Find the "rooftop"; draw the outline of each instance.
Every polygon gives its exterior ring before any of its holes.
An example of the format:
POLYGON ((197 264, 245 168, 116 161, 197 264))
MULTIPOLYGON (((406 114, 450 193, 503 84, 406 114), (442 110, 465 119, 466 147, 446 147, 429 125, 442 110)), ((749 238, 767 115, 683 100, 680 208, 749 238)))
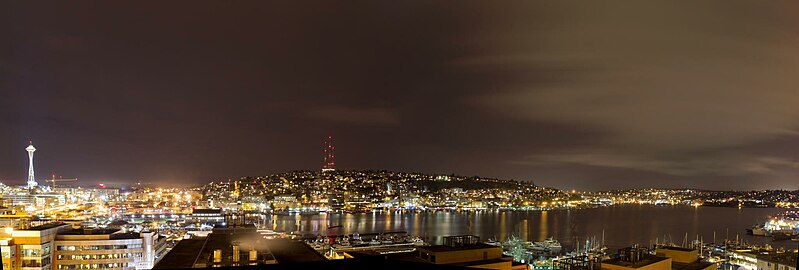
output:
POLYGON ((491 259, 487 260, 482 260, 463 262, 461 263, 449 264, 453 266, 458 266, 469 267, 483 265, 488 264, 505 263, 512 262, 512 260, 494 259, 491 259))
POLYGON ((31 227, 20 231, 41 231, 50 229, 55 228, 66 225, 67 224, 61 223, 46 223, 48 224, 44 224, 37 226, 31 227))
POLYGON ((261 265, 250 267, 241 267, 213 268, 216 270, 235 270, 264 269, 268 270, 277 269, 285 269, 289 270, 302 269, 329 269, 368 270, 380 269, 381 270, 406 270, 411 269, 415 270, 438 269, 450 269, 454 270, 461 269, 466 270, 470 269, 474 270, 476 268, 469 268, 460 266, 446 265, 441 265, 426 263, 386 259, 379 257, 370 257, 368 258, 334 260, 330 260, 284 264, 282 263, 267 265, 261 265))
POLYGON ((694 251, 697 249, 679 247, 675 246, 660 246, 656 248, 659 249, 672 250, 679 251, 683 251, 687 252, 694 251))
POLYGON ((699 270, 704 269, 714 264, 715 263, 706 262, 701 260, 691 263, 684 263, 672 262, 672 270, 699 270))
POLYGON ((65 231, 58 234, 67 235, 98 235, 111 234, 116 232, 120 230, 118 229, 102 228, 98 228, 94 229, 74 229, 67 231, 65 231))
POLYGON ((314 250, 306 244, 299 241, 295 241, 286 239, 273 239, 269 240, 266 240, 266 243, 278 263, 292 263, 299 262, 322 261, 327 261, 325 257, 314 250))
POLYGON ((797 264, 797 256, 799 256, 799 253, 795 252, 784 252, 782 253, 769 253, 765 254, 759 253, 757 255, 758 259, 760 259, 776 263, 792 265, 793 266, 797 264))
POLYGON ((108 239, 112 240, 125 239, 141 239, 142 237, 140 233, 130 232, 122 232, 118 229, 113 229, 105 228, 101 229, 99 228, 97 229, 73 229, 64 231, 57 234, 56 239, 63 240, 95 240, 108 239))
POLYGON ((418 251, 397 253, 382 254, 376 250, 365 250, 351 251, 345 252, 349 255, 356 259, 366 258, 371 259, 370 257, 375 257, 382 258, 388 260, 394 260, 411 262, 422 263, 429 263, 428 261, 421 258, 417 255, 418 251))
POLYGON ((603 264, 609 264, 626 267, 631 268, 638 268, 655 263, 669 259, 670 258, 651 255, 645 255, 642 259, 635 261, 631 261, 616 259, 610 259, 602 261, 603 264))
POLYGON ((110 239, 137 239, 142 238, 140 234, 138 233, 128 232, 130 233, 116 233, 109 235, 110 239))
POLYGON ((204 246, 206 238, 201 238, 197 239, 184 239, 178 242, 152 269, 181 269, 192 268, 196 259, 204 246))
POLYGON ((447 252, 452 251, 471 250, 476 249, 497 248, 501 248, 499 247, 490 245, 482 243, 472 245, 454 246, 438 245, 426 246, 417 248, 420 250, 426 250, 432 252, 447 252))
POLYGON ((238 235, 253 234, 257 234, 257 229, 254 225, 250 224, 240 225, 233 225, 229 224, 225 225, 219 224, 215 224, 212 230, 212 234, 221 235, 229 234, 230 235, 238 235))

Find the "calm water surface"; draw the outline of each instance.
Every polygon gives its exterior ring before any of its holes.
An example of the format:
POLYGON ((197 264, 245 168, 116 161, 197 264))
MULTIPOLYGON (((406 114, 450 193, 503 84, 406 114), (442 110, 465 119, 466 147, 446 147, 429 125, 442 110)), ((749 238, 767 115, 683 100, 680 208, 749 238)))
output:
POLYGON ((473 234, 485 239, 494 238, 503 240, 512 235, 531 241, 536 241, 554 237, 567 247, 574 246, 575 239, 583 244, 586 238, 594 236, 599 241, 604 230, 606 246, 613 249, 635 244, 648 245, 656 240, 671 239, 673 243, 681 244, 687 233, 689 241, 696 239, 697 235, 706 242, 712 242, 715 238, 717 242, 738 237, 749 243, 768 244, 777 247, 796 248, 797 243, 789 241, 773 242, 769 238, 746 235, 745 230, 754 224, 765 222, 767 217, 784 211, 784 209, 764 208, 731 208, 641 205, 637 206, 618 206, 590 209, 538 211, 511 211, 449 212, 395 213, 327 214, 307 216, 272 216, 267 222, 274 230, 315 234, 379 233, 389 231, 403 231, 420 236, 432 243, 441 243, 443 236, 473 234))

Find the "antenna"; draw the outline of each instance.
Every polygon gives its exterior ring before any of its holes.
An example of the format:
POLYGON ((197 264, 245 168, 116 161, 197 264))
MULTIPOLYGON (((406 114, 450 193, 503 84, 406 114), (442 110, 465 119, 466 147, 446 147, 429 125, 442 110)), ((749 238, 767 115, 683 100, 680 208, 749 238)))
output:
POLYGON ((328 135, 324 142, 323 155, 322 172, 328 172, 335 171, 335 149, 333 145, 333 139, 332 135, 328 135))

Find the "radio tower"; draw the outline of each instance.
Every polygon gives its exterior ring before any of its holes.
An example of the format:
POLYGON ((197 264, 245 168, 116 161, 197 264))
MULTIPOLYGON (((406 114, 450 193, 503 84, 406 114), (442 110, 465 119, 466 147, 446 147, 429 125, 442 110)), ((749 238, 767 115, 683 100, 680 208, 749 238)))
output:
POLYGON ((35 179, 34 172, 33 159, 34 153, 37 149, 32 145, 32 141, 30 141, 29 145, 26 149, 28 153, 29 157, 29 166, 27 184, 27 188, 32 189, 39 185, 38 184, 35 179))
POLYGON ((324 144, 323 160, 322 167, 322 172, 328 172, 335 171, 335 158, 334 151, 333 140, 332 136, 329 136, 325 139, 324 144))

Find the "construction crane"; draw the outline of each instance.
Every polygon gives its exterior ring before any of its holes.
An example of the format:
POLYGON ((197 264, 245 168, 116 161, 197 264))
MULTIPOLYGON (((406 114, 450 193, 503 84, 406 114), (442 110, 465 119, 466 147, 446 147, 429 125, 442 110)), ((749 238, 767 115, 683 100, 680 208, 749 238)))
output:
POLYGON ((79 180, 77 178, 65 179, 60 177, 57 179, 55 178, 55 174, 53 174, 51 179, 44 180, 47 182, 52 182, 52 190, 55 191, 56 183, 57 182, 64 182, 75 181, 79 180))

